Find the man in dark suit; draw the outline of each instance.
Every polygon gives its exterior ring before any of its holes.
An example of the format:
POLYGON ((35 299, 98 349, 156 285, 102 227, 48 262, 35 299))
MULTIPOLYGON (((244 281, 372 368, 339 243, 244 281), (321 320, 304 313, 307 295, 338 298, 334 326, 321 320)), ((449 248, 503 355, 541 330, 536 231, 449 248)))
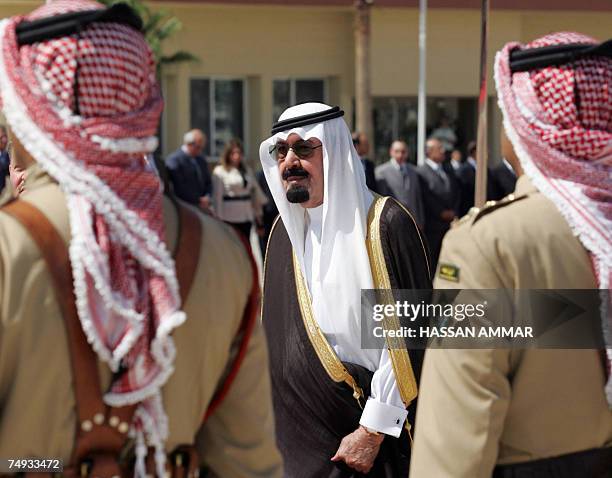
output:
POLYGON ((418 176, 415 168, 412 164, 408 163, 408 149, 407 144, 403 141, 397 140, 392 143, 389 152, 391 159, 383 164, 376 167, 375 172, 375 176, 379 193, 384 196, 390 196, 395 198, 411 212, 419 228, 423 230, 425 221, 422 194, 418 176))
POLYGON ((514 191, 517 180, 516 174, 506 159, 504 157, 501 163, 496 166, 489 169, 488 190, 487 196, 489 200, 500 200, 514 191))
POLYGON ((183 145, 166 159, 166 165, 174 193, 180 199, 206 210, 210 209, 210 200, 212 193, 212 180, 206 161, 202 155, 206 142, 206 137, 201 130, 195 129, 184 134, 183 145))
POLYGON ((474 205, 476 170, 476 141, 471 141, 468 145, 468 155, 466 161, 462 163, 455 171, 456 176, 460 187, 460 204, 458 212, 458 216, 461 217, 465 215, 474 205))
POLYGON ((433 137, 426 141, 426 153, 427 157, 425 163, 417 168, 422 188, 425 214, 425 234, 431 254, 432 267, 435 271, 443 237, 450 227, 450 223, 455 219, 459 208, 460 195, 456 177, 450 168, 445 168, 443 164, 445 156, 444 149, 441 142, 433 137))
POLYGON ((367 137, 364 133, 354 132, 352 135, 353 144, 361 160, 365 172, 366 180, 366 184, 369 189, 377 193, 377 186, 375 176, 375 171, 374 164, 368 157, 370 146, 367 137))
POLYGON ((8 151, 8 138, 6 128, 0 124, 0 193, 5 188, 6 179, 9 174, 9 163, 10 163, 8 151))

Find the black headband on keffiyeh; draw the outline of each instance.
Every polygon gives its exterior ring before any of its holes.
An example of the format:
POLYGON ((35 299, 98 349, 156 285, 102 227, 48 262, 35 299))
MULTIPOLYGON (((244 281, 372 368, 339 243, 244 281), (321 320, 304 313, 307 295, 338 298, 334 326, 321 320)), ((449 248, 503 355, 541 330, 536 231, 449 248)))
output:
POLYGON ((126 3, 118 3, 106 9, 100 9, 71 12, 33 20, 20 22, 16 27, 17 41, 20 46, 67 36, 78 33, 92 23, 115 23, 129 26, 140 32, 143 27, 142 19, 126 3))
POLYGON ((278 132, 287 131, 293 128, 306 126, 331 120, 340 117, 344 116, 344 112, 337 105, 326 110, 302 115, 284 120, 279 120, 278 122, 274 123, 271 132, 272 136, 278 132))
POLYGON ((589 57, 599 56, 612 58, 612 39, 600 44, 585 44, 579 43, 552 45, 540 47, 523 49, 516 48, 510 52, 510 70, 514 73, 522 71, 528 71, 553 66, 558 66, 589 57))

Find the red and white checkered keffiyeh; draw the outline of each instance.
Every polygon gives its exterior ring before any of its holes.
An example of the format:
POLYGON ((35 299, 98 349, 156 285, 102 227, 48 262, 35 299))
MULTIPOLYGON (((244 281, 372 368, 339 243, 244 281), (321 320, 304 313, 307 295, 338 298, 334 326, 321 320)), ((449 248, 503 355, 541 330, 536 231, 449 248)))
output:
MULTIPOLYGON (((70 253, 79 318, 87 337, 98 356, 116 370, 121 367, 126 370, 105 397, 106 403, 116 406, 140 402, 131 431, 140 442, 140 457, 147 453, 145 443, 156 447, 160 474, 163 466, 164 442, 167 436, 167 420, 161 401, 160 389, 172 372, 175 353, 170 332, 186 319, 181 309, 174 263, 166 247, 159 180, 146 164, 145 155, 155 150, 157 143, 155 135, 163 104, 156 76, 154 58, 141 33, 127 26, 109 23, 92 24, 78 34, 18 47, 14 28, 25 17, 15 17, 0 22, 0 104, 14 134, 33 157, 59 184, 67 196, 71 228, 70 253)), ((105 8, 92 0, 56 0, 36 10, 24 19, 32 20, 68 12, 105 8)))
MULTIPOLYGON (((610 296, 609 292, 612 275, 612 60, 604 57, 589 57, 561 65, 512 74, 509 65, 509 53, 516 48, 532 48, 571 43, 590 44, 598 43, 595 39, 578 33, 565 32, 548 35, 527 45, 509 43, 497 54, 495 64, 495 77, 500 107, 503 113, 504 127, 525 172, 537 188, 556 205, 591 256, 599 287, 603 291, 602 326, 607 344, 612 344, 612 326, 610 296)), ((612 376, 606 385, 608 402, 612 408, 612 376)), ((609 373, 612 363, 612 349, 607 348, 609 373)))

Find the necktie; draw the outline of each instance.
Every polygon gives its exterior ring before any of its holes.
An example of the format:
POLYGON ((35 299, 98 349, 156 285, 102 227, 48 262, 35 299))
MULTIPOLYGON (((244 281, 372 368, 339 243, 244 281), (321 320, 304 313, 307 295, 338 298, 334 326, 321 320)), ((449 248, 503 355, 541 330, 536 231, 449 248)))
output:
POLYGON ((400 171, 402 175, 404 186, 404 187, 408 188, 410 186, 409 167, 406 163, 400 165, 400 171))
POLYGON ((441 166, 439 166, 437 170, 438 175, 441 179, 443 183, 445 191, 449 191, 450 184, 448 176, 441 166))
POLYGON ((203 182, 202 173, 199 166, 197 161, 195 157, 191 157, 192 163, 194 166, 196 173, 198 183, 200 191, 201 192, 203 188, 203 182))

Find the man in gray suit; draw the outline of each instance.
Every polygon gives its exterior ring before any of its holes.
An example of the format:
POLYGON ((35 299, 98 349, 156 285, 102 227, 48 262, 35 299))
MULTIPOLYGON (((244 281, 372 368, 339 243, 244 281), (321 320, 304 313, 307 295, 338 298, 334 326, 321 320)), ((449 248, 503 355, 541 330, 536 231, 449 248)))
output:
POLYGON ((378 191, 382 196, 391 196, 397 200, 411 212, 419 228, 423 231, 424 225, 424 213, 423 202, 419 180, 415 167, 407 161, 408 157, 408 148, 406 142, 399 140, 395 140, 392 144, 389 151, 391 159, 375 169, 375 175, 378 191))

